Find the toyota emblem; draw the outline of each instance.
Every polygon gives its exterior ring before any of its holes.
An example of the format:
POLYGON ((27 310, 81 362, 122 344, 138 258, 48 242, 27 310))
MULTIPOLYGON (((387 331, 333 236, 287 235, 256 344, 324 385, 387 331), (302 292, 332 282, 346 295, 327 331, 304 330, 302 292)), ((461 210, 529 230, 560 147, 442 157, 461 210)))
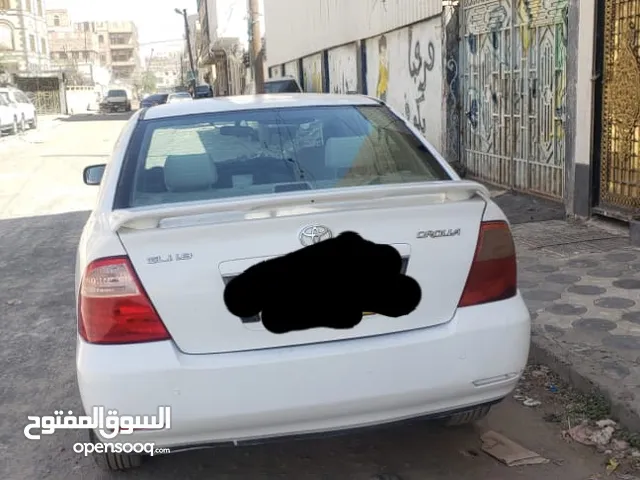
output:
POLYGON ((304 228, 300 231, 299 237, 300 243, 304 246, 308 246, 319 243, 319 242, 333 238, 333 234, 331 230, 325 226, 321 225, 312 225, 304 228))

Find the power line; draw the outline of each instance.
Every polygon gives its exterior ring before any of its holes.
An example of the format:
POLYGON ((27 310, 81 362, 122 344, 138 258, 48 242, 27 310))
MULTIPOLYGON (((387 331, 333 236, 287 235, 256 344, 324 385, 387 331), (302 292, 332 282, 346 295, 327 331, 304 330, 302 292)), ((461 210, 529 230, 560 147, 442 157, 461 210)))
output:
POLYGON ((176 43, 180 42, 180 43, 184 42, 184 38, 179 38, 181 39, 162 40, 149 42, 138 43, 139 46, 143 46, 156 44, 167 43, 176 43))

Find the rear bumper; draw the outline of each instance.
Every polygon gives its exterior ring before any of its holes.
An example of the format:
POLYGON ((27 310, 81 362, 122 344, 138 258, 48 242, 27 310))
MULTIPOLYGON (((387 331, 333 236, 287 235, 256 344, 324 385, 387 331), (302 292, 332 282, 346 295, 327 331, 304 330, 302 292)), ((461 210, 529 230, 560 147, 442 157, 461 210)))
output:
POLYGON ((520 295, 510 300, 459 310, 452 322, 438 327, 377 337, 269 350, 207 355, 184 355, 170 342, 111 347, 90 345, 78 340, 77 358, 78 380, 84 409, 89 413, 94 405, 117 410, 122 414, 155 415, 161 405, 171 406, 171 429, 158 431, 139 431, 109 441, 154 442, 159 447, 182 447, 216 443, 239 442, 357 428, 447 412, 496 401, 506 396, 514 389, 527 362, 530 337, 530 316, 520 295))

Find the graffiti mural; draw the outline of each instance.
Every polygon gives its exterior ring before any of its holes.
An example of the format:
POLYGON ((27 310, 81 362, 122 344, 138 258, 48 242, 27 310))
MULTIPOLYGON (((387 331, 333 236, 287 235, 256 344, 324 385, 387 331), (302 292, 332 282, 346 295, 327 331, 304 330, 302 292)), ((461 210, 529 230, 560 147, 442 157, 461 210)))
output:
MULTIPOLYGON (((442 141, 444 114, 443 108, 445 91, 443 87, 442 32, 441 19, 438 17, 427 21, 387 33, 366 41, 367 61, 367 90, 384 101, 411 122, 436 148, 440 148, 442 141)), ((458 76, 456 63, 452 60, 447 67, 455 70, 454 78, 458 76)))
POLYGON ((387 93, 389 78, 389 62, 386 35, 381 35, 378 40, 378 78, 376 92, 376 97, 385 102, 387 101, 387 93))
POLYGON ((426 45, 426 56, 421 50, 421 46, 420 39, 414 39, 412 27, 408 27, 408 62, 409 74, 417 88, 417 95, 414 95, 413 104, 409 98, 405 97, 405 116, 412 121, 415 127, 425 134, 427 129, 426 120, 422 115, 421 108, 424 110, 425 92, 427 85, 427 74, 433 70, 435 63, 435 45, 430 39, 426 45))
POLYGON ((354 42, 353 44, 346 45, 331 49, 328 53, 329 85, 329 90, 331 93, 344 94, 358 91, 358 73, 357 69, 358 65, 357 57, 358 53, 357 47, 354 42))
POLYGON ((461 59, 460 74, 465 120, 463 124, 463 158, 470 173, 478 178, 494 183, 559 198, 563 196, 565 152, 564 144, 568 0, 504 0, 474 1, 466 0, 461 2, 462 14, 460 55, 461 59))
POLYGON ((302 63, 303 73, 303 87, 305 92, 314 92, 319 93, 323 92, 323 85, 322 54, 319 53, 314 55, 304 58, 302 63))

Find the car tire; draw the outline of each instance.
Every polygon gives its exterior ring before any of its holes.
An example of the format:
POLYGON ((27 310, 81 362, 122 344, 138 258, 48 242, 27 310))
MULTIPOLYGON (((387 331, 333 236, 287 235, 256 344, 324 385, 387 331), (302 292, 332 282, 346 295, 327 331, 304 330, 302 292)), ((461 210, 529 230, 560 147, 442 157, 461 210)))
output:
POLYGON ((442 418, 441 420, 444 426, 449 427, 453 427, 465 425, 479 421, 488 415, 491 409, 492 405, 481 405, 470 409, 455 413, 449 416, 442 418))
POLYGON ((12 126, 10 132, 11 135, 17 135, 18 131, 18 122, 17 117, 14 117, 12 126))
MULTIPOLYGON (((142 465, 143 457, 142 455, 133 453, 134 454, 108 452, 104 451, 105 452, 94 452, 91 454, 98 467, 106 471, 115 472, 120 472, 127 471, 138 468, 142 465)), ((94 432, 90 432, 90 439, 92 444, 100 443, 97 438, 94 432)))
POLYGON ((38 125, 38 121, 37 114, 34 113, 34 116, 32 121, 31 122, 31 129, 37 129, 38 125))
POLYGON ((18 127, 20 132, 24 132, 27 130, 26 125, 26 121, 24 115, 22 115, 19 123, 19 127, 18 127))

